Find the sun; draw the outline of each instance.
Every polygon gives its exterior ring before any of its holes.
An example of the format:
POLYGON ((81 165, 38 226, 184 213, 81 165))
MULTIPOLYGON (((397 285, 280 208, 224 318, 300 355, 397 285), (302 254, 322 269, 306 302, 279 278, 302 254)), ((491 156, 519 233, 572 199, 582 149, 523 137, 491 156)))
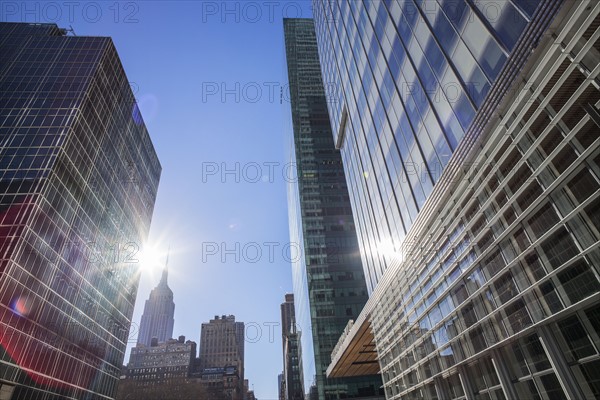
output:
POLYGON ((166 253, 156 245, 148 243, 143 248, 140 253, 140 263, 141 269, 147 272, 153 273, 163 268, 165 260, 166 253))

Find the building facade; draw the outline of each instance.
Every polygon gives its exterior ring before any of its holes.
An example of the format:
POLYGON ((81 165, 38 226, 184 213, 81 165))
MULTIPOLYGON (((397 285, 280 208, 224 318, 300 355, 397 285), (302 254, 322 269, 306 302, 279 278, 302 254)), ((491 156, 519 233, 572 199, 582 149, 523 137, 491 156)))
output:
POLYGON ((285 390, 286 400, 304 400, 304 385, 301 356, 302 358, 301 345, 301 333, 297 331, 295 325, 292 325, 290 332, 286 335, 284 348, 285 360, 284 368, 285 390))
POLYGON ((142 384, 159 385, 167 383, 172 378, 188 378, 192 372, 193 366, 197 351, 197 346, 195 342, 191 341, 185 341, 185 336, 181 336, 177 339, 171 339, 162 343, 155 342, 150 346, 139 343, 133 348, 132 348, 126 374, 127 379, 135 381, 142 384))
POLYGON ((297 329, 295 319, 295 310, 293 294, 285 294, 285 302, 281 304, 282 335, 283 353, 283 363, 284 367, 282 379, 279 388, 283 398, 287 400, 304 400, 304 385, 302 365, 301 340, 301 333, 297 329))
POLYGON ((328 102, 335 144, 340 149, 349 186, 368 287, 371 293, 393 259, 393 253, 402 249, 406 236, 474 119, 476 114, 533 16, 538 0, 481 1, 449 0, 355 2, 314 0, 313 6, 324 80, 338 101, 328 102))
POLYGON ((204 368, 201 373, 201 382, 209 399, 214 400, 226 400, 237 399, 244 400, 247 396, 247 391, 243 380, 240 380, 240 376, 238 368, 234 365, 226 367, 216 367, 204 368))
POLYGON ((382 373, 387 399, 588 399, 600 397, 600 306, 599 206, 600 202, 599 24, 600 4, 593 1, 497 1, 495 17, 481 9, 492 2, 417 2, 409 0, 368 4, 314 1, 324 75, 341 84, 343 104, 331 104, 337 143, 344 157, 344 166, 354 195, 353 206, 359 220, 362 253, 367 262, 371 296, 358 319, 341 336, 328 371, 330 376, 351 376, 363 374, 359 351, 374 346, 379 363, 371 368, 382 373), (426 137, 435 145, 431 131, 450 139, 442 115, 444 83, 436 78, 441 59, 443 76, 451 72, 472 102, 473 113, 460 111, 460 97, 447 109, 455 114, 464 133, 447 142, 452 154, 446 162, 428 145, 426 137), (478 65, 490 83, 478 101, 462 71, 469 67, 472 75, 478 65), (406 132, 427 168, 417 171, 413 160, 403 157, 401 144, 406 132), (392 169, 394 157, 386 147, 390 143, 400 151, 399 173, 392 169), (434 176, 426 155, 436 154, 442 169, 434 176), (414 215, 399 200, 399 193, 411 193, 414 215), (503 51, 498 57, 480 56, 489 53, 491 41, 503 51), (418 180, 425 198, 419 202, 412 179, 418 180), (477 52, 474 41, 485 44, 484 53, 477 52), (464 46, 474 58, 474 63, 459 50, 464 46), (495 74, 485 63, 498 60, 495 74), (365 45, 349 47, 348 39, 365 45), (410 91, 398 91, 405 82, 410 91), (378 167, 390 178, 380 177, 378 167))
POLYGON ((312 19, 284 19, 284 28, 293 131, 292 164, 296 166, 297 179, 290 180, 289 196, 290 210, 290 238, 301 250, 298 256, 293 258, 293 279, 296 314, 296 321, 301 330, 304 372, 304 379, 315 377, 320 399, 379 396, 381 381, 379 377, 340 380, 326 378, 325 371, 331 360, 331 353, 348 320, 356 318, 368 298, 346 183, 343 172, 340 152, 334 148, 327 108, 327 98, 321 77, 314 26, 312 19))
POLYGON ((163 343, 172 338, 173 334, 175 304, 173 300, 173 293, 168 284, 168 258, 159 283, 151 292, 148 300, 146 300, 143 313, 141 319, 140 328, 137 343, 151 346, 152 340, 155 337, 159 343, 163 343))
POLYGON ((290 331, 293 319, 295 321, 294 294, 286 294, 284 303, 280 304, 281 316, 282 338, 284 339, 285 337, 290 331))
POLYGON ((0 391, 3 399, 109 399, 114 396, 123 361, 139 280, 139 266, 135 255, 145 242, 149 228, 161 171, 161 167, 111 38, 69 36, 54 24, 0 23, 0 233, 0 391))
POLYGON ((285 400, 285 391, 284 374, 282 373, 280 374, 278 374, 278 396, 279 400, 285 400))
POLYGON ((200 351, 200 371, 203 375, 207 369, 219 368, 228 370, 231 367, 235 367, 236 381, 237 388, 235 392, 240 399, 243 395, 244 369, 244 322, 235 322, 235 316, 231 315, 224 315, 220 317, 218 315, 207 323, 203 323, 201 328, 200 351))

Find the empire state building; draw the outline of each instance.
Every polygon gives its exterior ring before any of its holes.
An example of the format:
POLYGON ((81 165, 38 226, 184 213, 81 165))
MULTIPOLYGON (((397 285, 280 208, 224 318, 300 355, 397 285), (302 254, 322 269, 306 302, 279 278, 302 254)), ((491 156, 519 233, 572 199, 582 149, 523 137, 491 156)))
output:
POLYGON ((139 330, 138 343, 150 346, 152 338, 157 338, 159 342, 164 342, 173 337, 174 315, 175 305, 173 299, 173 292, 169 287, 167 282, 168 274, 168 256, 167 258, 160 282, 151 292, 148 300, 146 300, 139 330))

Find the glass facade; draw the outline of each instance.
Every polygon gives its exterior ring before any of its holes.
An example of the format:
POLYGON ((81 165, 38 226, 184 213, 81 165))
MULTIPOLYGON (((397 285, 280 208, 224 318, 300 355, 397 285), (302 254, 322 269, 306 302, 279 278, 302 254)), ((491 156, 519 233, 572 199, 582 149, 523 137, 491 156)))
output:
POLYGON ((320 70, 314 25, 312 19, 284 19, 284 28, 293 125, 293 155, 292 163, 296 169, 296 179, 290 180, 290 221, 291 239, 301 251, 299 257, 293 256, 293 278, 297 322, 301 330, 304 372, 304 378, 308 380, 315 375, 319 399, 331 399, 380 396, 380 377, 344 379, 326 379, 325 372, 331 360, 331 353, 348 321, 357 317, 367 299, 367 291, 340 153, 334 147, 326 101, 326 97, 320 70))
MULTIPOLYGON (((500 74, 489 90, 490 95, 478 111, 453 156, 404 240, 410 244, 402 256, 396 256, 364 310, 370 315, 387 399, 599 399, 600 327, 596 319, 600 312, 600 134, 600 29, 600 3, 593 1, 564 2, 548 0, 536 7, 530 2, 505 1, 532 17, 520 40, 501 29, 515 29, 513 23, 489 21, 498 39, 505 40, 510 62, 517 66, 512 74, 500 74)), ((348 174, 352 175, 351 157, 371 154, 367 147, 358 146, 344 161, 348 174)), ((320 30, 325 35, 345 19, 341 17, 320 30)), ((343 55, 323 45, 323 58, 343 55)), ((420 10, 427 2, 414 2, 420 10)), ((350 143, 347 136, 341 150, 350 143)))
POLYGON ((351 196, 368 287, 372 291, 393 259, 393 253, 401 249, 408 232, 495 81, 519 38, 530 21, 537 4, 534 0, 472 1, 462 0, 438 0, 332 1, 313 0, 313 8, 325 86, 338 95, 339 101, 328 103, 335 141, 341 151, 351 196))
POLYGON ((99 37, 71 37, 53 24, 0 23, 0 224, 0 391, 3 399, 109 399, 114 396, 123 361, 139 279, 138 250, 142 247, 149 229, 161 168, 111 39, 99 37))

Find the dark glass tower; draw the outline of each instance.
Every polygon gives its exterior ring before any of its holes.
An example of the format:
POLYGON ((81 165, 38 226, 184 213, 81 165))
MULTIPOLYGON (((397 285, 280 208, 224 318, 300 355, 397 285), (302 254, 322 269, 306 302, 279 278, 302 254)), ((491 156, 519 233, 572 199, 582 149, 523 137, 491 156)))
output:
POLYGON ((145 303, 144 310, 141 320, 139 333, 137 343, 151 346, 152 338, 156 338, 159 343, 164 343, 173 336, 174 316, 175 305, 173 299, 173 293, 168 284, 168 257, 159 284, 152 290, 148 299, 145 303))
POLYGON ((112 40, 104 37, 71 37, 53 24, 0 23, 0 227, 0 391, 2 399, 108 399, 114 396, 123 361, 139 278, 138 251, 145 241, 149 228, 161 171, 161 167, 135 101, 112 40))
POLYGON ((299 256, 294 258, 293 270, 294 296, 296 302, 297 322, 302 330, 304 374, 305 379, 315 376, 320 399, 328 399, 378 396, 381 383, 379 376, 343 380, 326 379, 325 371, 331 360, 331 352, 349 320, 357 317, 367 299, 367 291, 340 153, 334 148, 327 108, 327 102, 319 65, 314 25, 312 19, 284 19, 284 27, 293 130, 293 158, 297 171, 297 181, 290 182, 290 213, 291 239, 302 249, 299 256))
POLYGON ((600 2, 593 0, 522 0, 482 1, 460 0, 313 1, 324 79, 342 90, 340 102, 329 103, 337 146, 341 149, 351 194, 371 296, 355 324, 341 337, 327 374, 332 377, 348 377, 380 370, 389 400, 434 399, 600 399, 600 135, 600 2), (375 342, 379 364, 368 368, 360 364, 363 347, 375 342))

